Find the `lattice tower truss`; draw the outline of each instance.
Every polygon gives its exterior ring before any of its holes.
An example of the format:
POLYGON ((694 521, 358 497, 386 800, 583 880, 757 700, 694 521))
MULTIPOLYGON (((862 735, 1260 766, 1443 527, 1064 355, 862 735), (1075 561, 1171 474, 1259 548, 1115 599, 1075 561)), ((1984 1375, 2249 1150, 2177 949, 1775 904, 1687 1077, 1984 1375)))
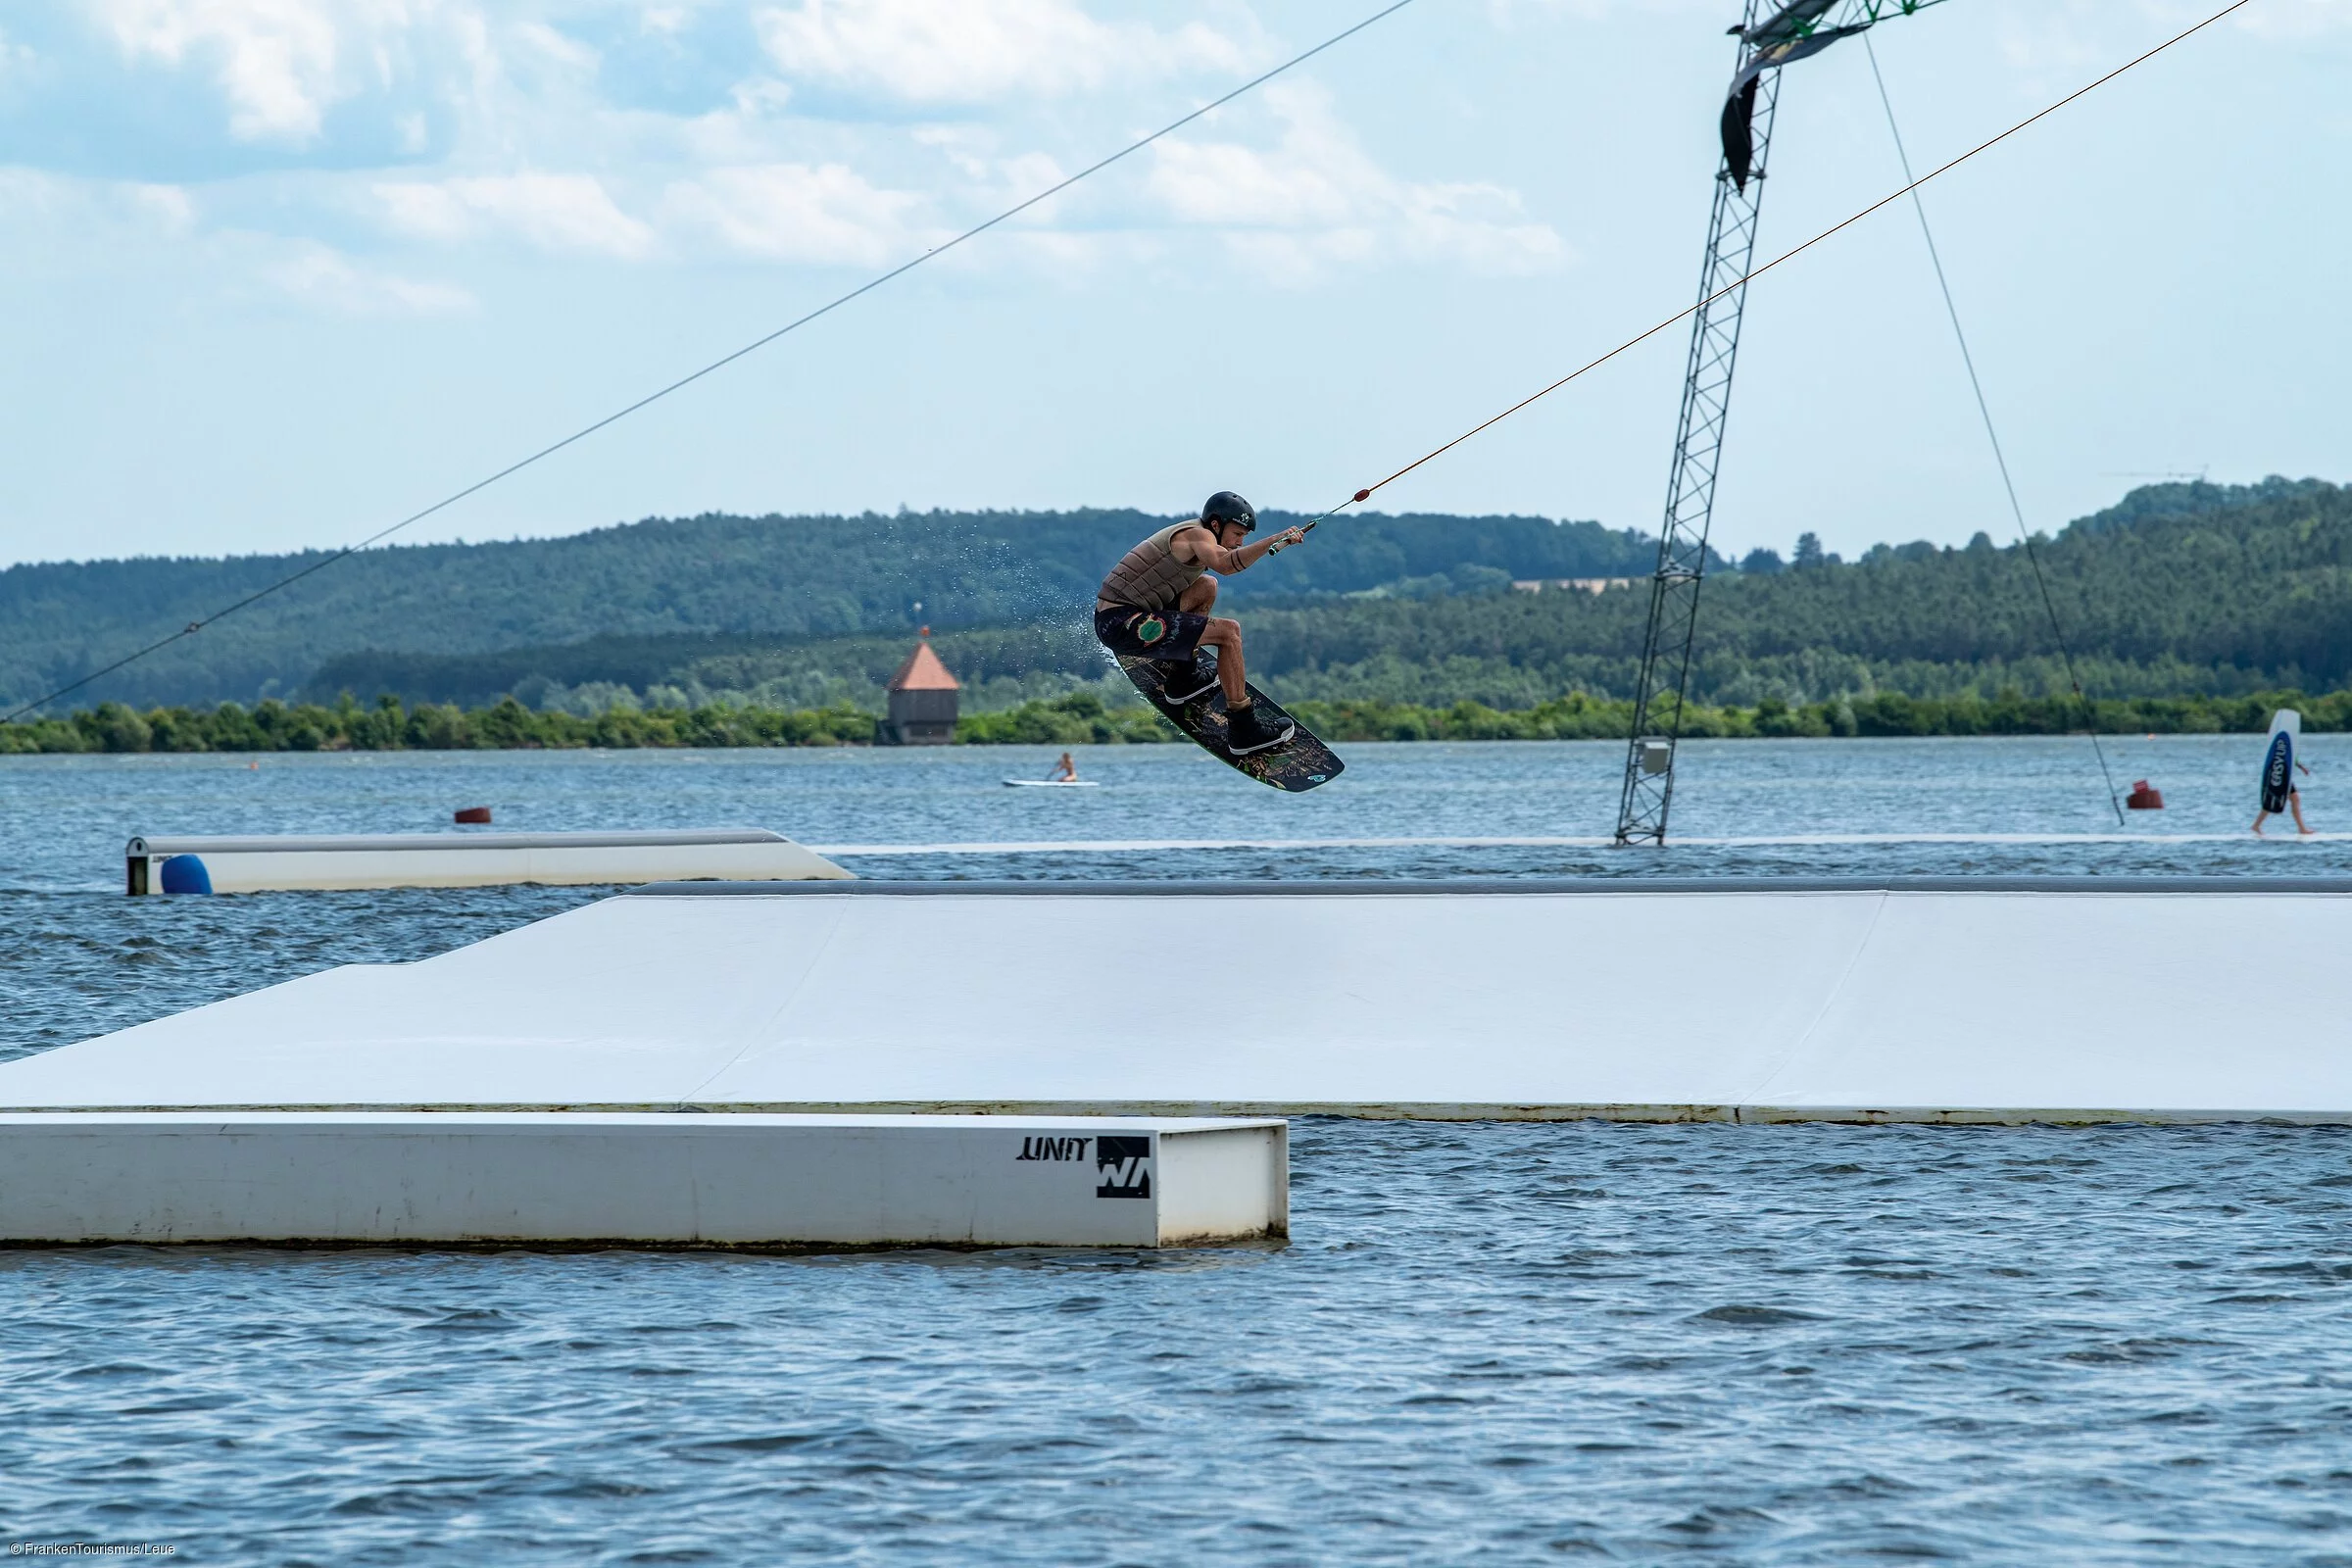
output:
MULTIPOLYGON (((1650 600, 1615 840, 1618 844, 1664 843, 1673 796, 1674 771, 1742 317, 1755 245, 1781 74, 1772 70, 1760 80, 1752 124, 1754 154, 1744 189, 1734 180, 1727 158, 1718 172, 1682 400, 1650 600)), ((1761 7, 1759 0, 1748 0, 1746 22, 1751 27, 1761 7)))
POLYGON ((1615 840, 1616 844, 1664 843, 1673 797, 1675 766, 1740 330, 1755 247, 1783 62, 1798 59, 1890 16, 1911 14, 1938 0, 1795 0, 1791 3, 1744 0, 1737 79, 1756 74, 1745 179, 1737 178, 1729 146, 1719 164, 1704 258, 1639 674, 1615 840))

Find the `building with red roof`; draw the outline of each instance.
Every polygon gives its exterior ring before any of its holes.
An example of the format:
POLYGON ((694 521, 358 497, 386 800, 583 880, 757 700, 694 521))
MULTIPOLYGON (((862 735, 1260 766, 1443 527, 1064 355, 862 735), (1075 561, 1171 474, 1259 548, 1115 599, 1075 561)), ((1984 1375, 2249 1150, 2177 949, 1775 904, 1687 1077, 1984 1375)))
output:
POLYGON ((921 627, 918 642, 888 683, 888 717, 877 721, 875 743, 889 745, 951 744, 957 723, 959 684, 928 643, 929 628, 921 627))

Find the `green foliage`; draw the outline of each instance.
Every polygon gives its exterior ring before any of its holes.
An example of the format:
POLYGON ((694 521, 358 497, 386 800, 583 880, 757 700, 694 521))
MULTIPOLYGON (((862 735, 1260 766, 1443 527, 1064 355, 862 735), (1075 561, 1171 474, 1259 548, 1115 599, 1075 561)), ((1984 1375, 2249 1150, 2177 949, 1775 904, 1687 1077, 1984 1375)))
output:
MULTIPOLYGON (((2038 546, 2085 690, 2102 700, 2187 696, 2233 699, 2276 688, 2330 690, 2352 679, 2352 493, 2315 481, 2270 481, 2258 487, 2156 486, 2038 546)), ((1698 702, 1736 707, 1822 705, 1834 732, 1861 724, 1851 705, 1889 691, 1921 699, 2058 696, 2071 690, 2025 552, 1979 538, 1964 549, 1881 545, 1850 565, 1810 551, 1803 568, 1721 573, 1707 584, 1690 691, 1698 702)), ((1648 599, 1643 585, 1597 594, 1461 592, 1493 585, 1470 566, 1450 575, 1398 577, 1376 595, 1264 600, 1242 606, 1251 671, 1277 698, 1446 708, 1465 700, 1507 710, 1529 710, 1566 691, 1626 695, 1635 678, 1648 599)), ((590 682, 690 704, 727 696, 760 706, 875 705, 907 641, 899 634, 781 643, 752 637, 611 639, 479 656, 371 656, 323 669, 314 691, 392 689, 413 700, 485 702, 511 690, 534 705, 590 682)), ((1025 625, 942 632, 935 645, 966 684, 966 711, 1007 707, 1083 687, 1123 696, 1079 612, 1025 625)))
MULTIPOLYGON (((676 664, 736 650, 885 632, 901 645, 913 628, 1081 621, 1104 570, 1137 540, 1169 520, 1130 509, 1054 513, 966 513, 654 519, 557 539, 390 548, 365 552, 185 638, 83 694, 144 705, 393 690, 413 700, 486 702, 536 673, 569 685, 588 678, 643 686, 676 664), (452 685, 446 656, 585 645, 568 673, 494 660, 452 685)), ((315 551, 291 556, 31 564, 0 570, 0 697, 24 703, 324 558, 315 551)), ((1388 516, 1374 513, 1318 531, 1313 547, 1272 559, 1231 584, 1233 598, 1347 594, 1475 567, 1495 576, 1619 575, 1647 570, 1655 546, 1639 532, 1535 517, 1388 516)), ((1293 517, 1268 512, 1262 526, 1284 527, 1293 517)))
MULTIPOLYGON (((528 710, 511 698, 470 710, 451 705, 406 706, 389 696, 368 709, 346 699, 332 707, 263 702, 251 710, 227 703, 209 710, 163 707, 141 713, 112 702, 60 718, 0 725, 0 753, 236 752, 830 746, 871 743, 875 715, 852 707, 781 710, 713 705, 691 709, 614 710, 592 718, 528 710)), ((2071 698, 2028 697, 2009 690, 1989 700, 1971 695, 1919 700, 1892 693, 1794 706, 1769 698, 1752 707, 1691 705, 1684 715, 1685 738, 2059 735, 2082 729, 2082 710, 2071 698)), ((1303 723, 1331 742, 1454 740, 1625 740, 1631 723, 1631 703, 1578 692, 1521 709, 1504 710, 1466 699, 1441 708, 1377 700, 1302 701, 1288 706, 1303 723)), ((2277 708, 2298 708, 2308 732, 2352 731, 2352 690, 2313 698, 2288 689, 2236 696, 2109 700, 2096 703, 2097 728, 2106 733, 2262 733, 2277 708)), ((959 720, 958 744, 1110 745, 1183 741, 1176 728, 1148 706, 1108 706, 1094 692, 1075 692, 959 720)))
POLYGON ((1092 692, 1081 692, 1054 699, 1031 701, 1009 710, 961 716, 956 737, 962 744, 1038 744, 1056 745, 1148 743, 1184 740, 1180 732, 1153 710, 1141 706, 1110 708, 1092 692))
MULTIPOLYGON (((1970 694, 1948 699, 1913 699, 1895 693, 1796 706, 1769 698, 1751 708, 1693 705, 1684 712, 1684 738, 1718 738, 2062 735, 2084 729, 2082 708, 2070 698, 2028 698, 2010 690, 1989 701, 1970 694)), ((1465 701, 1442 709, 1374 701, 1301 702, 1289 705, 1298 717, 1327 741, 1418 740, 1626 740, 1631 730, 1632 704, 1579 693, 1525 709, 1504 710, 1465 701)), ((2352 730, 2352 691, 2312 698, 2293 691, 2273 691, 2232 698, 2165 698, 2105 701, 2095 705, 2097 728, 2103 733, 2263 733, 2278 708, 2298 708, 2310 732, 2352 730)))
MULTIPOLYGON (((788 706, 842 698, 880 707, 884 684, 906 656, 911 640, 906 632, 779 646, 773 640, 752 637, 598 638, 575 644, 515 649, 490 654, 360 654, 327 662, 305 690, 320 700, 344 691, 384 691, 410 702, 453 702, 474 707, 513 693, 530 706, 541 706, 562 688, 603 685, 642 694, 660 686, 695 693, 738 693, 749 699, 784 697, 788 706)), ((1005 681, 1017 686, 1041 675, 1068 682, 1101 678, 1108 668, 1087 622, 1072 618, 1044 624, 943 632, 933 638, 934 648, 969 689, 1005 681)))
POLYGON ((511 698, 469 710, 451 705, 406 706, 387 696, 368 709, 345 699, 334 707, 265 700, 251 710, 227 703, 208 710, 162 707, 141 714, 112 702, 69 716, 0 725, 0 754, 101 752, 242 752, 821 746, 871 742, 875 715, 853 708, 784 710, 713 706, 685 710, 616 710, 592 718, 528 710, 511 698))
MULTIPOLYGON (((91 694, 159 703, 289 689, 304 669, 301 711, 328 711, 341 693, 395 693, 409 708, 484 709, 506 695, 594 723, 610 709, 780 710, 876 708, 917 618, 938 623, 937 650, 963 681, 969 717, 1086 693, 1122 706, 1128 694, 1090 636, 1084 610, 1102 567, 1157 518, 1134 511, 654 521, 558 541, 394 551, 357 559, 185 641, 157 667, 91 694)), ((1365 712, 1534 711, 1570 691, 1623 697, 1633 687, 1648 603, 1645 584, 1602 593, 1497 591, 1509 577, 1642 575, 1646 537, 1541 518, 1345 517, 1228 585, 1246 626, 1251 675, 1282 702, 1356 705, 1365 712)), ((2352 683, 2352 492, 2311 479, 2247 486, 2155 485, 2039 544, 2039 554, 2085 690, 2101 702, 2201 697, 2209 713, 2280 688, 2328 692, 2352 683)), ((2056 698, 2071 690, 2026 553, 1981 535, 1963 549, 1883 544, 1851 564, 1814 548, 1710 578, 1699 619, 1690 691, 1694 703, 1831 733, 1908 732, 1909 711, 1873 706, 1889 693, 1925 703, 1931 732, 1961 732, 2009 701, 2056 698)), ((28 695, 289 564, 285 561, 104 563, 0 571, 0 689, 28 695)), ((266 724, 251 708, 252 746, 359 744, 358 718, 266 724)), ((209 728, 123 710, 111 745, 138 746, 131 719, 150 726, 150 750, 214 744, 209 728)), ((1024 718, 1036 733, 1072 734, 1098 721, 1054 709, 1024 718)))
MULTIPOLYGON (((2037 546, 2054 603, 2087 691, 2101 699, 2183 696, 2243 697, 2268 689, 2334 690, 2352 680, 2352 492, 2313 481, 2242 487, 2172 486, 2134 494, 2121 522, 2107 513, 2037 546)), ((1915 697, 1998 699, 2004 689, 2050 697, 2070 690, 2026 551, 1982 539, 1961 550, 1916 544, 1880 549, 1851 564, 1821 557, 1797 570, 1722 574, 1708 581, 1698 622, 1690 692, 1702 701, 1750 707, 1770 697, 1797 707, 1892 691, 1915 697)), ((1631 693, 1645 624, 1647 593, 1641 587, 1598 594, 1558 593, 1407 603, 1373 599, 1253 611, 1246 616, 1250 670, 1280 698, 1369 699, 1439 707, 1467 697, 1499 708, 1524 709, 1563 690, 1631 693)))

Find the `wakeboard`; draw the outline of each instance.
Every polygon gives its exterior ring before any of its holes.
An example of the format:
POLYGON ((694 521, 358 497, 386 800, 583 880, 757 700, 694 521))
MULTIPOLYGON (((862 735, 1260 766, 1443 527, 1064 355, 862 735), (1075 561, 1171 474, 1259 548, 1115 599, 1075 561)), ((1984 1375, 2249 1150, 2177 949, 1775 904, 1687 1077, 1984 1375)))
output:
POLYGON ((1280 746, 1237 758, 1227 744, 1226 703, 1221 689, 1182 706, 1166 702, 1162 662, 1125 656, 1117 660, 1123 671, 1152 706, 1201 748, 1244 774, 1272 787, 1292 793, 1307 792, 1342 773, 1345 764, 1323 742, 1252 685, 1246 686, 1262 713, 1282 715, 1298 726, 1292 738, 1280 746))
POLYGON ((2291 710, 2279 710, 2275 714, 2264 761, 2261 782, 2261 810, 2266 813, 2279 813, 2288 810, 2288 796, 2294 789, 2295 749, 2299 740, 2300 713, 2291 710))

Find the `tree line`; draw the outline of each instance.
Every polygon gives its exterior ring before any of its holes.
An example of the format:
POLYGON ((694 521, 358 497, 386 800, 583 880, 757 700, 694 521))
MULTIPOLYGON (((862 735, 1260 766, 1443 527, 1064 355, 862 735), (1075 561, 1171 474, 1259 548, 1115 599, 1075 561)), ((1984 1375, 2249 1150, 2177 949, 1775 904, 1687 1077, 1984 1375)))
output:
MULTIPOLYGON (((591 717, 532 710, 510 697, 476 709, 427 704, 411 707, 388 695, 376 703, 220 705, 208 710, 100 704, 69 715, 0 725, 0 754, 636 749, 838 746, 873 743, 876 714, 852 707, 783 710, 714 704, 688 709, 615 710, 591 717)), ((1894 693, 1799 705, 1769 698, 1749 707, 1692 704, 1681 730, 1686 738, 2061 735, 2094 725, 2101 733, 2262 733, 2278 708, 2297 708, 2309 732, 2352 730, 2352 690, 2313 697, 2291 690, 2230 697, 2107 699, 2086 710, 2073 699, 2003 694, 1921 700, 1894 693)), ((1630 702, 1573 692, 1524 709, 1504 710, 1466 700, 1441 707, 1380 700, 1301 701, 1287 706, 1310 728, 1331 742, 1458 740, 1624 740, 1632 724, 1630 702)), ((959 719, 958 744, 1123 745, 1180 741, 1176 728, 1148 706, 1107 704, 1094 692, 1075 692, 959 719)))
MULTIPOLYGON (((1919 699, 2066 694, 2076 674, 2094 697, 2241 696, 2272 689, 2331 690, 2352 680, 2352 494, 2320 482, 2275 480, 2252 486, 2148 486, 2037 547, 2073 662, 2070 674, 2026 552, 1980 534, 1966 546, 1883 545, 1848 563, 1815 547, 1710 578, 1705 588, 1690 690, 1702 703, 1750 708, 1770 698, 1795 706, 1894 691, 1919 699)), ((1262 596, 1242 605, 1252 669, 1279 699, 1528 709, 1574 690, 1624 697, 1637 677, 1648 585, 1636 572, 1630 588, 1515 592, 1507 582, 1429 594, 1381 591, 1262 596)), ((874 703, 908 642, 904 633, 779 643, 756 638, 604 639, 486 655, 359 655, 321 669, 314 694, 393 690, 412 700, 484 702, 511 690, 534 707, 590 684, 689 703, 722 695, 768 704, 874 703)), ((1109 671, 1078 613, 1020 624, 941 631, 934 646, 969 687, 966 707, 1003 707, 1102 681, 1109 671)), ((1313 557, 1340 522, 1274 564, 1313 557)))
MULTIPOLYGON (((266 668, 275 696, 326 708, 344 693, 474 710, 507 696, 593 720, 606 708, 870 709, 919 622, 938 625, 935 647, 967 685, 966 710, 993 710, 1118 683, 1088 633, 1084 612, 1103 564, 1160 518, 1137 512, 655 520, 565 540, 416 550, 357 559, 312 580, 299 604, 273 601, 187 639, 147 675, 141 710, 250 693, 266 668), (260 663, 174 674, 170 660, 225 658, 238 647, 260 663), (337 638, 347 651, 310 657, 337 638)), ((1528 710, 1574 691, 1623 698, 1635 682, 1647 605, 1648 536, 1541 518, 1345 517, 1231 584, 1250 635, 1250 666, 1279 700, 1528 710), (1636 579, 1601 593, 1511 584, 1592 576, 1636 579)), ((2352 682, 2352 493, 2314 479, 2150 486, 2038 543, 2039 562, 2083 688, 2099 699, 2237 698, 2284 688, 2326 693, 2352 682)), ((1895 692, 1916 700, 2063 695, 2072 684, 2026 551, 1980 534, 1965 546, 1881 545, 1847 563, 1810 543, 1788 563, 1760 550, 1706 583, 1690 688, 1697 703, 1745 710, 1773 700, 1794 709, 1895 692)), ((239 563, 107 563, 0 571, 0 687, 27 696, 116 648, 105 628, 172 621, 192 571, 205 603, 286 558, 239 563)))

